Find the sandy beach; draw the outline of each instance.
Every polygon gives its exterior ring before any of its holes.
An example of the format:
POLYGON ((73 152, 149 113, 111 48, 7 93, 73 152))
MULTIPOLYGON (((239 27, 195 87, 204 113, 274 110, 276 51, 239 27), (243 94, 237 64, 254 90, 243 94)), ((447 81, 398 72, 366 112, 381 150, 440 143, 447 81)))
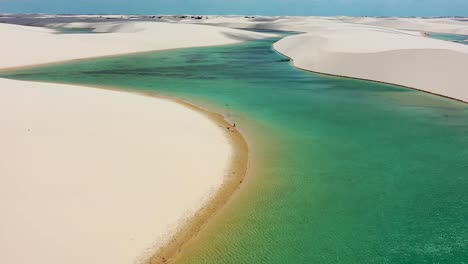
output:
MULTIPOLYGON (((173 100, 87 87, 0 79, 0 139, 2 147, 0 154, 0 207, 5 215, 0 221, 0 263, 132 263, 146 261, 165 245, 166 252, 171 252, 179 239, 186 239, 198 226, 187 225, 188 221, 200 226, 225 197, 233 192, 245 174, 247 149, 241 135, 225 128, 231 125, 221 117, 212 117, 201 109, 173 100), (202 210, 210 202, 210 208, 202 210)), ((0 50, 0 68, 11 68, 71 60, 153 50, 226 44, 267 37, 271 35, 208 26, 155 23, 104 23, 92 26, 104 34, 57 34, 53 29, 5 24, 0 24, 0 34, 6 37, 0 50)))

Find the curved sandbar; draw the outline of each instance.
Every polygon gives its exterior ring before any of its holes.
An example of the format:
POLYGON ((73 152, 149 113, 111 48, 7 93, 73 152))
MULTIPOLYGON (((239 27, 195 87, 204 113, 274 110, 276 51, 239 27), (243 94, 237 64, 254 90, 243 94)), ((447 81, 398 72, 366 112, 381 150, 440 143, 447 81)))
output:
MULTIPOLYGON (((132 263, 136 260, 144 260, 172 238, 173 234, 217 193, 227 179, 233 179, 232 173, 243 173, 241 164, 232 164, 233 155, 240 155, 233 150, 231 132, 213 122, 203 114, 180 104, 163 99, 98 89, 85 89, 76 86, 14 81, 0 78, 0 120, 2 120, 0 162, 0 206, 4 215, 0 220, 2 228, 0 239, 1 250, 0 258, 3 263, 25 263, 29 262, 50 263, 132 263)), ((245 160, 237 157, 237 162, 245 160)))
MULTIPOLYGON (((0 138, 2 149, 0 153, 0 204, 5 216, 0 221, 0 262, 11 263, 132 263, 145 260, 160 261, 173 255, 185 240, 195 234, 211 214, 220 207, 242 182, 247 167, 247 147, 242 137, 223 117, 184 103, 125 93, 67 85, 28 82, 0 79, 0 138)), ((13 68, 69 60, 155 50, 234 43, 257 38, 265 38, 272 35, 209 26, 119 22, 92 25, 108 34, 84 34, 60 35, 49 29, 0 24, 0 34, 7 36, 0 50, 0 68, 13 68)))
POLYGON ((468 46, 434 39, 389 29, 358 25, 344 24, 336 24, 321 28, 317 28, 309 33, 287 37, 274 44, 275 50, 292 59, 295 66, 301 69, 327 74, 375 81, 400 85, 458 100, 468 102, 468 90, 466 86, 468 78, 464 70, 468 68, 468 46))

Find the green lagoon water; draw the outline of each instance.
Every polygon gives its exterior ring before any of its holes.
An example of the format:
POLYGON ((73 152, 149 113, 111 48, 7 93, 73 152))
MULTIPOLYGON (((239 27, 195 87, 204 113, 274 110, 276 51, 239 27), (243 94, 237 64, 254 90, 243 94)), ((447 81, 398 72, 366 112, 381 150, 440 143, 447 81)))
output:
POLYGON ((128 90, 149 92, 180 98, 224 114, 242 130, 251 147, 251 164, 247 181, 220 213, 216 215, 178 259, 179 263, 436 263, 468 263, 468 105, 404 88, 364 81, 330 77, 296 70, 288 60, 274 52, 270 46, 278 39, 269 39, 228 46, 185 49, 74 62, 0 74, 8 78, 105 86, 128 90))

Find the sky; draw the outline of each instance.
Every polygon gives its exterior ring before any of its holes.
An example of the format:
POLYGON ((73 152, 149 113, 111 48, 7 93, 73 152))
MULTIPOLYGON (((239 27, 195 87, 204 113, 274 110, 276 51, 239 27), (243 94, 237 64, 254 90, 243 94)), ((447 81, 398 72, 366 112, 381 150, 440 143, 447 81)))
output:
POLYGON ((212 14, 227 15, 231 14, 246 15, 271 15, 328 16, 337 15, 360 16, 468 16, 468 0, 255 0, 123 0, 0 0, 0 13, 41 13, 64 14, 212 14))

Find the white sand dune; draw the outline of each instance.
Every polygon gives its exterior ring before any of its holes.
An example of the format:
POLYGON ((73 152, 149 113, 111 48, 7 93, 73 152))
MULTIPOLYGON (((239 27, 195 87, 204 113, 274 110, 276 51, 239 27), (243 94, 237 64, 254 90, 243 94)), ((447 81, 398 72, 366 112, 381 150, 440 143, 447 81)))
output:
POLYGON ((185 19, 181 20, 176 18, 172 18, 167 21, 182 23, 199 23, 234 28, 250 28, 269 29, 284 30, 302 32, 309 32, 315 28, 324 26, 328 24, 341 23, 379 27, 402 30, 444 33, 468 35, 468 20, 452 18, 401 18, 397 17, 389 18, 363 17, 303 17, 285 16, 263 17, 225 16, 207 16, 208 19, 198 20, 185 19))
POLYGON ((449 18, 355 18, 349 17, 347 18, 343 18, 342 21, 376 26, 388 28, 400 29, 429 32, 448 33, 453 34, 468 35, 468 21, 463 21, 455 19, 449 18))
MULTIPOLYGON (((120 92, 65 85, 28 82, 0 79, 0 209, 2 213, 0 220, 0 263, 17 264, 31 263, 68 264, 99 263, 127 264, 145 260, 166 242, 219 190, 229 172, 235 148, 223 129, 203 114, 171 101, 120 92)), ((113 23, 54 25, 68 27, 91 27, 106 34, 58 34, 52 29, 5 24, 0 24, 0 68, 18 67, 69 60, 155 50, 226 44, 267 37, 271 35, 210 26, 139 22, 119 22, 113 23)))
POLYGON ((171 101, 132 94, 66 85, 15 81, 0 78, 0 206, 2 213, 0 220, 0 262, 12 264, 37 263, 67 263, 71 264, 96 263, 132 263, 151 254, 171 236, 183 222, 193 215, 217 190, 223 182, 229 166, 232 148, 224 130, 203 115, 171 101))
POLYGON ((328 27, 305 34, 292 36, 283 39, 275 44, 274 48, 281 53, 293 59, 294 65, 302 69, 329 74, 385 82, 409 87, 444 96, 468 102, 468 77, 465 72, 468 67, 468 46, 449 42, 382 29, 338 25, 334 27, 328 27))
POLYGON ((301 69, 334 75, 371 80, 401 85, 468 102, 468 76, 465 71, 468 67, 468 46, 452 42, 433 39, 423 36, 422 32, 433 32, 466 34, 468 30, 468 22, 454 19, 390 18, 310 17, 274 17, 269 20, 258 20, 241 17, 215 17, 201 21, 207 24, 241 28, 271 29, 301 32, 306 33, 287 37, 274 44, 274 48, 279 52, 292 59, 295 66, 301 69))
POLYGON ((74 27, 87 27, 96 28, 96 32, 106 32, 106 34, 57 34, 53 29, 6 24, 0 24, 0 33, 2 37, 0 49, 0 68, 18 67, 55 62, 104 56, 108 56, 129 53, 191 47, 231 44, 247 40, 265 38, 273 35, 245 31, 234 29, 209 26, 146 22, 109 22, 105 23, 78 23, 55 25, 53 26, 74 27))

